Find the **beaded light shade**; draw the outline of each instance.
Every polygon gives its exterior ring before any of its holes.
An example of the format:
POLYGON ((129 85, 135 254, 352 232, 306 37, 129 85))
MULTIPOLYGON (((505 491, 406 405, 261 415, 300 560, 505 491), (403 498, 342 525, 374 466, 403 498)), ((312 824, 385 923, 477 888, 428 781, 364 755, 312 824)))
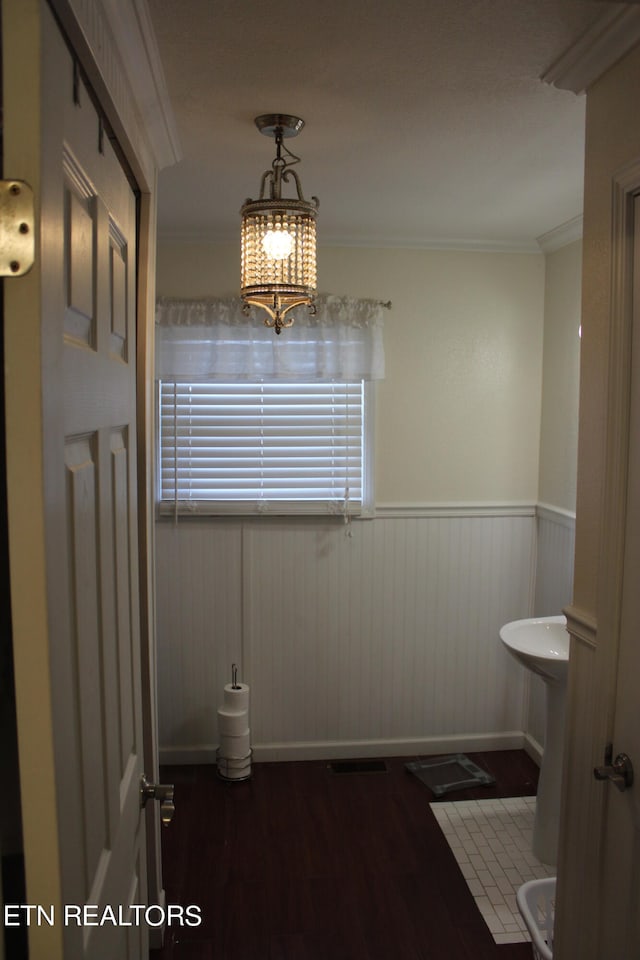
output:
POLYGON ((312 310, 316 287, 316 223, 318 199, 313 197, 310 203, 304 199, 299 178, 290 168, 300 160, 283 145, 284 138, 296 136, 305 124, 301 119, 288 115, 274 114, 257 117, 255 123, 262 134, 275 136, 276 156, 271 166, 262 176, 259 200, 248 199, 241 209, 241 295, 247 311, 252 304, 266 310, 265 325, 274 328, 276 333, 293 324, 293 318, 287 315, 296 306, 307 305, 312 310), (282 183, 293 179, 298 197, 292 199, 281 198, 282 183))

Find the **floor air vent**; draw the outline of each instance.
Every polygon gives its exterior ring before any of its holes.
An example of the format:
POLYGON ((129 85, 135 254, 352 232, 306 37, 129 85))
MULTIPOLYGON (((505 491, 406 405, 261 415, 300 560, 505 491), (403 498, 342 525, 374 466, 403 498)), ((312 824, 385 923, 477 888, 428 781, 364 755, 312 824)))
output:
POLYGON ((387 772, 386 762, 382 760, 346 760, 344 761, 336 761, 329 763, 329 769, 336 774, 369 773, 387 772))

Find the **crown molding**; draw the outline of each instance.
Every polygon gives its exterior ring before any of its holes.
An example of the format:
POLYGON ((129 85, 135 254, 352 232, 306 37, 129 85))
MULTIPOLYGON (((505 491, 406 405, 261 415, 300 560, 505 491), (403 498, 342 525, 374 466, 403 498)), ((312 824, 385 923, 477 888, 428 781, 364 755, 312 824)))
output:
POLYGON ((615 3, 574 43, 558 58, 540 78, 544 82, 578 94, 583 93, 610 68, 640 41, 640 8, 637 4, 615 3))
POLYGON ((324 236, 321 245, 328 247, 353 247, 364 248, 368 247, 396 249, 415 249, 422 250, 512 253, 535 253, 539 252, 535 241, 526 239, 499 240, 487 238, 463 238, 428 237, 413 239, 399 237, 394 238, 366 235, 355 235, 343 237, 324 236))
MULTIPOLYGON (((540 254, 540 248, 536 239, 524 240, 502 241, 490 240, 440 239, 408 240, 379 237, 350 236, 352 237, 322 237, 318 242, 318 249, 329 248, 381 249, 398 250, 430 250, 437 251, 518 254, 540 254)), ((181 244, 200 243, 225 246, 237 244, 237 236, 226 233, 217 233, 207 229, 195 229, 184 232, 170 228, 165 229, 159 228, 158 236, 163 242, 181 244)))
POLYGON ((181 150, 173 111, 170 101, 163 68, 148 7, 147 0, 130 0, 127 4, 120 0, 99 0, 123 63, 136 104, 139 119, 145 128, 151 145, 158 170, 172 165, 181 159, 181 150))
POLYGON ((573 242, 582 238, 583 232, 583 216, 579 215, 566 222, 561 224, 537 238, 537 242, 540 249, 545 253, 551 253, 573 242))

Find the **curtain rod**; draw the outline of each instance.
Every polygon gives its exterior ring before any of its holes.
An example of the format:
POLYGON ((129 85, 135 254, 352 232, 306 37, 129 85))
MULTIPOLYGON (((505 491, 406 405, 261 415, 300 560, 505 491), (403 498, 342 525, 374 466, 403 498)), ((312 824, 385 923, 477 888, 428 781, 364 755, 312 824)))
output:
MULTIPOLYGON (((221 297, 207 296, 195 298, 181 297, 169 297, 157 296, 157 302, 184 301, 194 302, 218 299, 222 300, 231 299, 237 299, 235 296, 231 298, 225 297, 221 297)), ((392 300, 383 301, 385 300, 374 300, 372 302, 384 308, 388 309, 392 308, 392 300)))

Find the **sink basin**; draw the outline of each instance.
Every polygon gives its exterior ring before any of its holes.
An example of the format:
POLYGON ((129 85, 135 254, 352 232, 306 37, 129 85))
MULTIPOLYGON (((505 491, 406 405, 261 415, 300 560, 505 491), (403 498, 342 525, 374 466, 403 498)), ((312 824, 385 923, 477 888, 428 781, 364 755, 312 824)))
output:
POLYGON ((517 661, 544 680, 546 699, 544 747, 538 783, 532 849, 536 857, 547 865, 555 865, 557 860, 564 735, 566 686, 569 658, 569 636, 567 632, 565 615, 511 621, 499 629, 501 642, 517 661))
POLYGON ((548 682, 565 682, 567 677, 569 656, 569 636, 566 630, 566 616, 561 615, 549 617, 525 619, 510 622, 501 627, 499 634, 504 645, 515 658, 526 667, 541 676, 548 682))

